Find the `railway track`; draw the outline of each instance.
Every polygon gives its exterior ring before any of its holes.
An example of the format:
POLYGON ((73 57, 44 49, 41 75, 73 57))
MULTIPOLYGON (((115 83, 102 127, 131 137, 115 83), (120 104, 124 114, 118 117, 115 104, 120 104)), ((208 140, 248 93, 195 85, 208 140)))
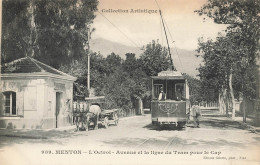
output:
POLYGON ((176 138, 177 137, 173 137, 173 139, 172 137, 163 149, 165 152, 169 147, 170 146, 171 146, 174 141, 176 138))
POLYGON ((173 145, 175 149, 177 147, 182 149, 184 147, 183 142, 180 141, 180 137, 176 136, 175 136, 170 138, 165 142, 158 143, 159 140, 160 142, 160 139, 158 137, 148 138, 145 139, 140 142, 135 146, 134 145, 134 149, 142 149, 147 147, 148 146, 154 147, 163 151, 171 150, 173 145), (154 145, 157 144, 157 146, 154 145))
POLYGON ((140 143, 136 146, 135 145, 134 149, 138 149, 139 148, 150 140, 154 138, 148 138, 146 139, 140 143))
MULTIPOLYGON (((150 143, 152 143, 151 146, 155 145, 154 144, 154 140, 157 141, 157 139, 155 138, 147 138, 141 142, 134 147, 134 149, 142 149, 142 147, 146 145, 150 145, 150 143)), ((162 144, 164 145, 162 146, 157 147, 160 148, 164 151, 165 151, 172 145, 178 145, 178 141, 176 141, 177 137, 172 137, 166 144, 162 144)))

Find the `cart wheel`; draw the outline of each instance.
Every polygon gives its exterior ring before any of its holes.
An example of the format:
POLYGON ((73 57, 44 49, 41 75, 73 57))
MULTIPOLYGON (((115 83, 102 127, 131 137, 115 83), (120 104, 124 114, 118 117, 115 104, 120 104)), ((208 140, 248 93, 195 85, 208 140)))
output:
POLYGON ((118 119, 119 121, 118 116, 116 113, 114 117, 116 127, 118 124, 118 119))
POLYGON ((108 128, 109 127, 108 118, 109 117, 105 117, 104 120, 104 124, 105 128, 108 128))

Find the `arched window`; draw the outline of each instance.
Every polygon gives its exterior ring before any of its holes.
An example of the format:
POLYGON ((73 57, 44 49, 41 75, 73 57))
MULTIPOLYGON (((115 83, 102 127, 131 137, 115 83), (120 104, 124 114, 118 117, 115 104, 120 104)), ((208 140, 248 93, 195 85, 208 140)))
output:
POLYGON ((17 115, 16 104, 16 93, 11 91, 7 91, 9 92, 3 92, 4 100, 4 116, 15 116, 17 115))

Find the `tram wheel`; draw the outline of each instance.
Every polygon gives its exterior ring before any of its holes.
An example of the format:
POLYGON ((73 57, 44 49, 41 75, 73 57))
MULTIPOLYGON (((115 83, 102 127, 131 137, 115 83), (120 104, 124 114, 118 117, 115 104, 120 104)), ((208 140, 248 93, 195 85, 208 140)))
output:
POLYGON ((156 121, 152 121, 152 125, 154 126, 158 126, 158 122, 156 121))
POLYGON ((177 127, 181 129, 184 128, 185 128, 186 124, 185 122, 178 122, 178 123, 177 127))

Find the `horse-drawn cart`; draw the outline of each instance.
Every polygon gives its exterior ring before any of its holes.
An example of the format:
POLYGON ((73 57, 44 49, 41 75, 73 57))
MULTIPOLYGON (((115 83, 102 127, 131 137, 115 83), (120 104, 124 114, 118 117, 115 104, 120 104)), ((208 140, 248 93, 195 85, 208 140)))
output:
POLYGON ((101 118, 105 119, 104 120, 104 124, 107 129, 110 124, 118 125, 119 118, 118 117, 118 109, 113 109, 111 110, 103 110, 101 113, 101 118))
POLYGON ((118 109, 104 110, 103 111, 102 103, 104 103, 105 102, 100 102, 100 97, 97 99, 86 99, 86 102, 77 103, 75 102, 74 111, 74 122, 76 126, 76 131, 80 130, 84 130, 88 131, 90 127, 94 127, 92 128, 97 129, 102 126, 106 128, 107 128, 112 124, 117 125, 119 120, 118 115, 118 109))
POLYGON ((102 110, 98 116, 98 119, 93 112, 88 112, 87 116, 86 127, 85 129, 87 130, 91 127, 94 127, 94 129, 97 129, 101 127, 107 128, 112 124, 116 126, 117 125, 118 125, 119 118, 118 117, 118 110, 116 109, 112 109, 114 110, 102 110))

